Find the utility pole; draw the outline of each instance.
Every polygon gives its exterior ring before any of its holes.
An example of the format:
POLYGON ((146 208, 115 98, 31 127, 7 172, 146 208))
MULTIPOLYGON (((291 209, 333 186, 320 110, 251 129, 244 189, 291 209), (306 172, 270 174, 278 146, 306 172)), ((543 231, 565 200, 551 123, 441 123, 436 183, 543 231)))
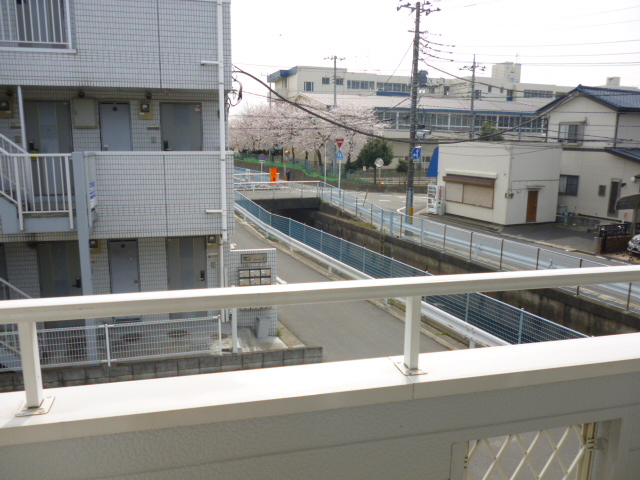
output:
POLYGON ((339 58, 335 55, 331 57, 326 57, 325 60, 333 60, 334 64, 334 71, 333 78, 334 92, 333 107, 335 108, 337 105, 337 62, 338 60, 342 61, 346 59, 344 58, 339 58))
POLYGON ((417 120, 418 86, 418 65, 420 50, 420 19, 422 14, 427 15, 440 9, 433 9, 429 8, 431 2, 423 0, 415 3, 415 6, 408 3, 398 6, 397 11, 401 8, 408 8, 415 13, 415 24, 413 48, 412 73, 411 94, 410 129, 410 137, 409 156, 407 180, 406 205, 406 214, 408 215, 409 223, 412 223, 414 212, 414 187, 415 167, 411 155, 417 144, 416 140, 417 120))
POLYGON ((477 65, 474 53, 473 59, 473 63, 471 67, 467 66, 459 68, 462 70, 472 70, 471 93, 471 99, 470 108, 472 117, 471 134, 471 139, 475 139, 476 134, 475 121, 476 118, 474 106, 475 94, 475 88, 476 68, 484 71, 485 67, 477 65))

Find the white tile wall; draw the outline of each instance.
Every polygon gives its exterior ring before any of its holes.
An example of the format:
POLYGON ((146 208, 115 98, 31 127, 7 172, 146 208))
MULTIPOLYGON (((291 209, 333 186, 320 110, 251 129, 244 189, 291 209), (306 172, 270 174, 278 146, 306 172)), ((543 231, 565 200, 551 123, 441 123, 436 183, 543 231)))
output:
MULTIPOLYGON (((176 88, 207 89, 218 88, 215 67, 201 67, 200 60, 216 60, 216 3, 193 0, 90 0, 72 0, 72 27, 75 51, 64 53, 49 53, 0 51, 0 84, 13 85, 97 86, 131 88, 176 88)), ((228 89, 231 84, 230 67, 231 63, 229 3, 224 3, 225 58, 225 78, 228 89)))

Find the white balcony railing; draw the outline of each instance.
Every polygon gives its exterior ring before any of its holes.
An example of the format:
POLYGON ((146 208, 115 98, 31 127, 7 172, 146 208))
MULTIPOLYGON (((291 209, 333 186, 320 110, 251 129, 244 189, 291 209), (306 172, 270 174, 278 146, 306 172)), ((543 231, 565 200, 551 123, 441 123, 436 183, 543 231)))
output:
POLYGON ((70 228, 74 229, 72 172, 69 154, 34 154, 15 152, 15 144, 11 150, 6 150, 3 143, 0 147, 0 194, 16 206, 18 210, 18 218, 20 230, 24 230, 24 222, 25 216, 47 214, 63 214, 69 217, 70 228))
POLYGON ((14 478, 87 478, 91 473, 120 478, 204 478, 214 477, 309 478, 446 478, 468 480, 483 478, 531 478, 588 480, 635 477, 640 459, 637 436, 640 363, 637 334, 418 355, 420 296, 526 289, 636 280, 640 275, 640 266, 476 274, 217 289, 20 300, 0 303, 0 323, 18 323, 28 408, 19 411, 20 392, 0 394, 0 456, 3 460, 3 473, 14 478), (390 297, 407 296, 404 356, 354 361, 54 389, 45 401, 40 379, 35 323, 69 319, 277 305, 314 304, 390 297), (27 419, 24 414, 47 413, 27 419))
POLYGON ((56 48, 71 49, 69 0, 0 0, 0 47, 13 48, 56 48))

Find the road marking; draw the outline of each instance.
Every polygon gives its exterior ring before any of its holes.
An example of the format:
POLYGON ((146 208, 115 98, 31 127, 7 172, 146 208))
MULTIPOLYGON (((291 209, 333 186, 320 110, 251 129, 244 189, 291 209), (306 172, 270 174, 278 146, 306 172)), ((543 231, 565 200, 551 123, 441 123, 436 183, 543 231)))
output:
POLYGON ((378 201, 381 202, 391 202, 392 200, 379 199, 378 201))
POLYGON ((286 284, 288 283, 280 278, 281 277, 276 277, 276 283, 279 284, 286 284))

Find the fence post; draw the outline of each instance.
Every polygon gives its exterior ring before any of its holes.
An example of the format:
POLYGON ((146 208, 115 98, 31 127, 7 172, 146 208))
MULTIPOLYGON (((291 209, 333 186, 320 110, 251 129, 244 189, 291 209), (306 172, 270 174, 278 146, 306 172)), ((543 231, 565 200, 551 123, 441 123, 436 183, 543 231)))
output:
POLYGON ((469 309, 470 297, 470 293, 467 293, 466 296, 465 314, 465 318, 464 319, 465 323, 468 323, 469 309))
POLYGON ((520 318, 518 334, 518 340, 517 344, 521 344, 522 342, 522 334, 524 318, 524 308, 522 308, 520 312, 520 318))
POLYGON ((371 204, 371 225, 373 225, 373 204, 371 204))
POLYGON ((399 238, 402 238, 403 223, 404 217, 403 219, 404 215, 402 214, 400 214, 399 231, 399 238))
POLYGON ((470 262, 472 260, 472 256, 473 240, 473 236, 474 232, 472 231, 471 233, 470 240, 469 257, 470 262))
POLYGON ((112 361, 110 345, 110 338, 109 329, 110 325, 108 324, 104 324, 105 334, 105 344, 106 350, 107 366, 111 368, 111 361, 112 361))
POLYGON ((420 246, 424 245, 423 244, 424 226, 424 221, 425 220, 421 219, 421 225, 420 242, 420 246))
POLYGON ((538 270, 539 266, 539 262, 540 254, 541 249, 539 247, 537 250, 536 266, 535 270, 538 270))
POLYGON ((630 311, 630 304, 632 288, 632 282, 629 282, 628 298, 627 303, 627 311, 630 311))
POLYGON ((447 226, 445 223, 443 234, 443 242, 442 251, 445 252, 446 252, 446 240, 447 226))
MULTIPOLYGON (((580 285, 577 285, 576 290, 576 295, 579 296, 580 294, 580 285)), ((580 259, 579 268, 582 268, 583 263, 583 259, 580 259)), ((631 286, 631 283, 630 284, 631 286)), ((628 311, 628 308, 627 309, 628 311)))
POLYGON ((356 196, 355 203, 355 217, 358 218, 358 199, 356 196))
POLYGON ((383 235, 384 232, 384 209, 380 209, 380 230, 383 235))
POLYGON ((499 269, 501 272, 503 269, 502 265, 503 263, 504 242, 504 239, 502 239, 501 244, 500 260, 499 269))
POLYGON ((419 373, 419 366, 420 332, 421 310, 421 296, 406 297, 405 335, 404 342, 404 364, 407 369, 409 374, 415 374, 419 373))
POLYGON ((394 227, 393 216, 394 216, 392 211, 389 211, 390 221, 390 233, 393 237, 394 233, 394 227))

